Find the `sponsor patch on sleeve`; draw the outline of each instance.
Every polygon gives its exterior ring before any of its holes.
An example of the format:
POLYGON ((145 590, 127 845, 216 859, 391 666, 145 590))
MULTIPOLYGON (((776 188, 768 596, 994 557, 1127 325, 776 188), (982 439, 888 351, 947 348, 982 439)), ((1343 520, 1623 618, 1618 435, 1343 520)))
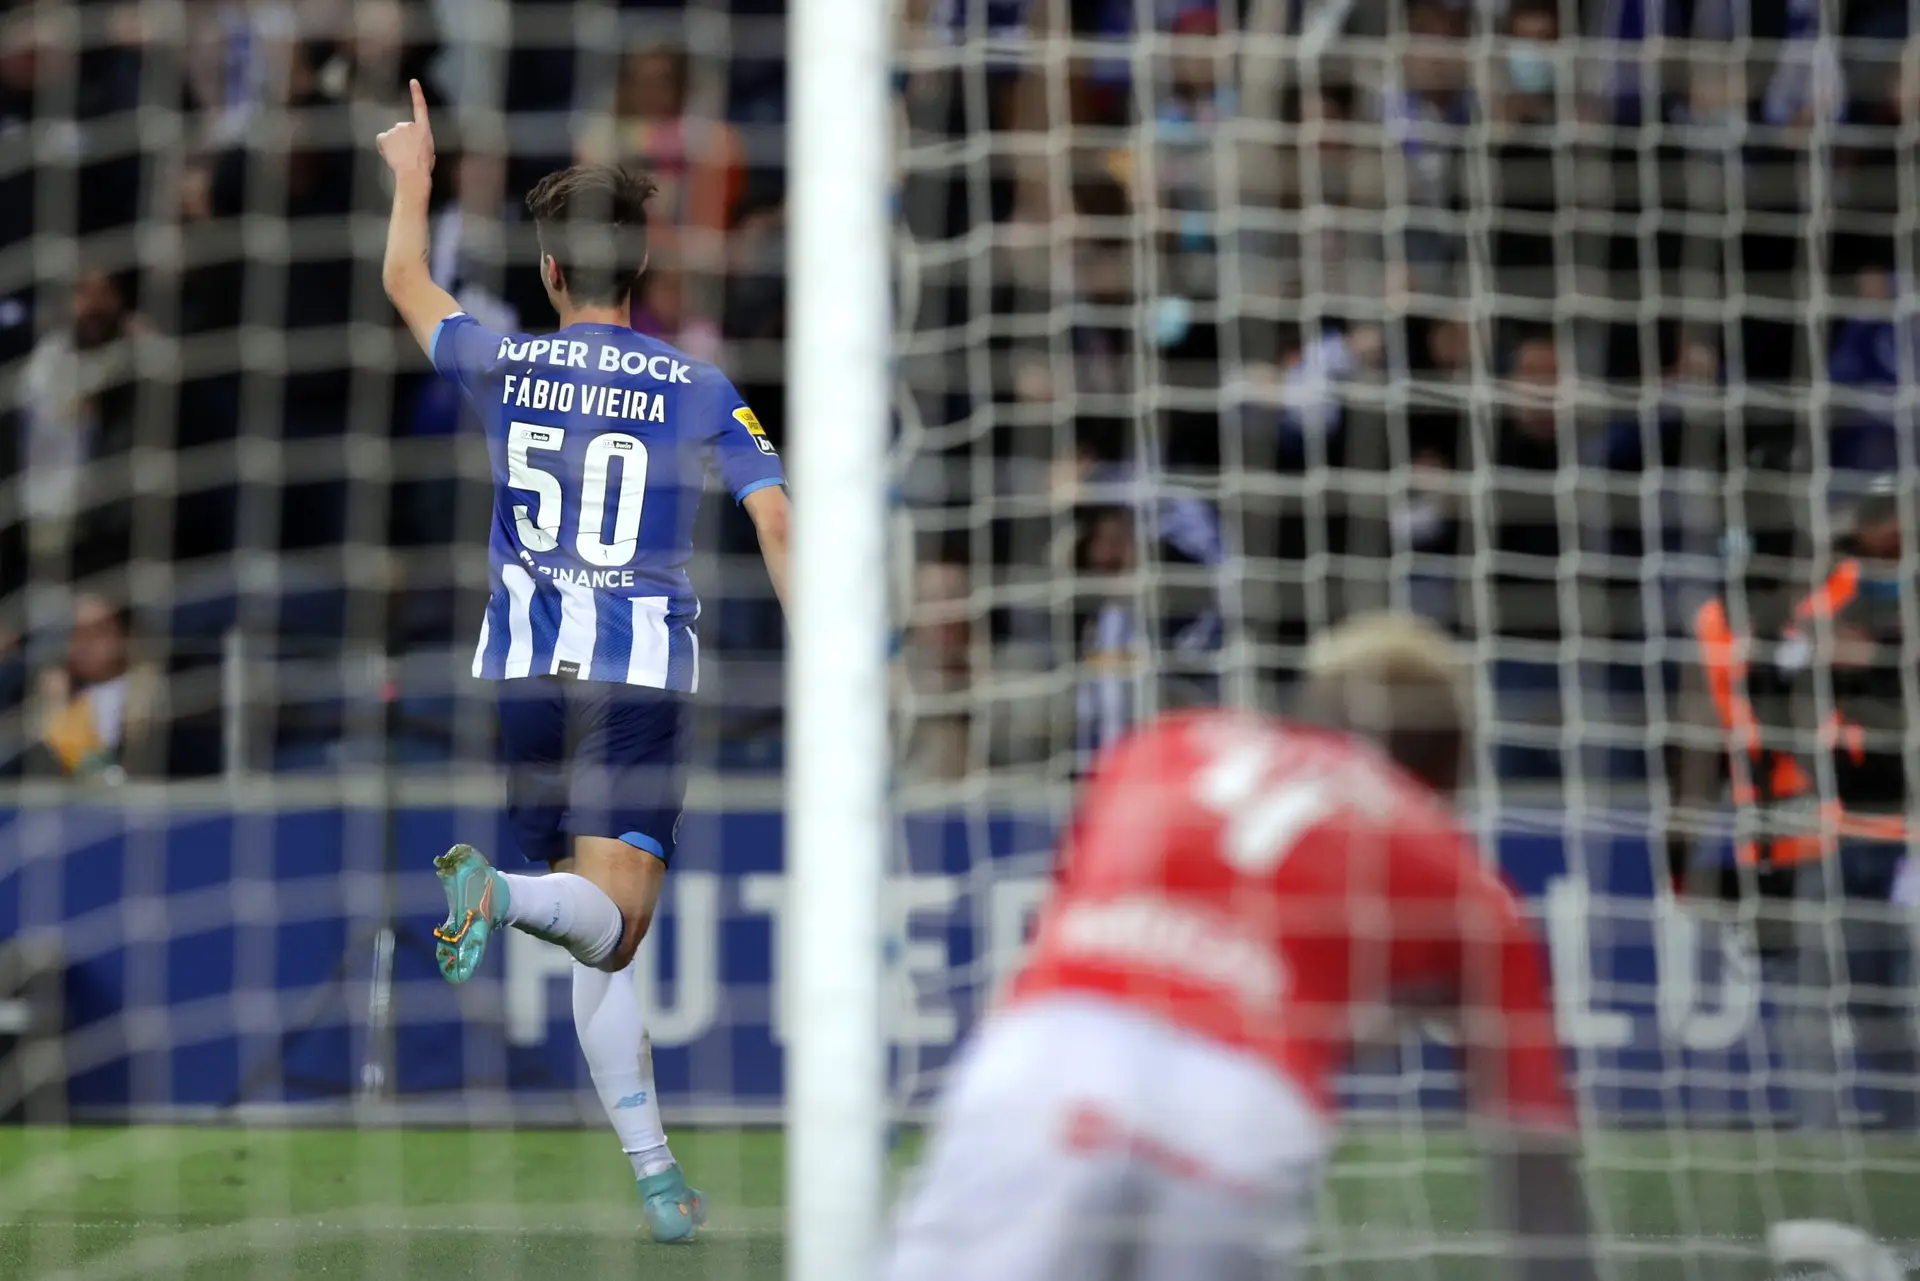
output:
POLYGON ((742 406, 733 411, 733 418, 742 425, 753 438, 757 447, 762 453, 771 455, 776 452, 753 411, 749 407, 742 406))

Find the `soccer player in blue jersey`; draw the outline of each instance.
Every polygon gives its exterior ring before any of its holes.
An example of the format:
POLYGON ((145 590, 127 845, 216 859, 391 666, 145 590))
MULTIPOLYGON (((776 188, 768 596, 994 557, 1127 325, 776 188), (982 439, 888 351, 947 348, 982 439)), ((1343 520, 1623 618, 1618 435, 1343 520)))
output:
POLYGON ((508 925, 562 945, 572 953, 575 1026, 598 1094, 633 1164, 650 1233, 659 1241, 687 1240, 704 1220, 706 1208, 673 1159, 659 1117, 646 1035, 628 967, 651 922, 678 834, 689 697, 698 683, 697 604, 686 573, 694 515, 707 472, 714 471, 753 521, 776 592, 785 598, 788 508, 781 464, 752 412, 721 372, 629 328, 629 295, 646 264, 645 179, 608 166, 578 166, 547 176, 527 198, 539 237, 541 278, 561 324, 549 338, 490 333, 429 278, 428 205, 434 146, 423 93, 412 83, 413 117, 379 135, 378 147, 396 179, 383 272, 387 294, 438 370, 457 385, 484 422, 495 484, 489 600, 474 661, 474 675, 497 681, 510 825, 525 857, 552 869, 545 876, 500 873, 473 847, 459 844, 435 861, 450 911, 437 933, 440 968, 456 984, 472 976, 494 931, 508 925))

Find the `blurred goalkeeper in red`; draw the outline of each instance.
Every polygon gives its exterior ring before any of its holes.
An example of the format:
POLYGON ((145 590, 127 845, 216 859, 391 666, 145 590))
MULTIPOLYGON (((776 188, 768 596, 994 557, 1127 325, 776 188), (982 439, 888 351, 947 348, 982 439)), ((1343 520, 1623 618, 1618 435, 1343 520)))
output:
POLYGON ((1448 810, 1467 744, 1458 673, 1448 640, 1412 618, 1380 615, 1353 620, 1323 637, 1310 655, 1299 720, 1210 711, 1166 718, 1112 749, 1086 787, 1030 954, 1009 995, 956 1067, 918 1187, 904 1208, 884 1275, 890 1281, 1192 1281, 1283 1276, 1310 1236, 1319 1185, 1335 1138, 1335 1079, 1365 1028, 1389 1012, 1455 1015, 1471 1104, 1485 1127, 1498 1211, 1518 1276, 1537 1281, 1592 1277, 1586 1202, 1575 1162, 1576 1121, 1555 1036, 1542 950, 1513 896, 1448 810))

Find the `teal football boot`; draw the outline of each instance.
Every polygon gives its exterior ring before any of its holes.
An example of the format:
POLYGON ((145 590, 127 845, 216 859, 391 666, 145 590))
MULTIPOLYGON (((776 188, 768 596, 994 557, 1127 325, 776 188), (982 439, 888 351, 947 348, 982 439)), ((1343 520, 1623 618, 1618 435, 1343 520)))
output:
POLYGON ((654 1242, 674 1243, 690 1241, 708 1218, 703 1194, 689 1187, 679 1166, 675 1166, 638 1180, 647 1226, 654 1242))
POLYGON ((439 967, 447 981, 457 984, 469 980, 483 959, 491 933, 504 921, 510 900, 507 884, 474 847, 459 843, 435 860, 436 872, 443 885, 449 909, 446 921, 434 930, 439 967))

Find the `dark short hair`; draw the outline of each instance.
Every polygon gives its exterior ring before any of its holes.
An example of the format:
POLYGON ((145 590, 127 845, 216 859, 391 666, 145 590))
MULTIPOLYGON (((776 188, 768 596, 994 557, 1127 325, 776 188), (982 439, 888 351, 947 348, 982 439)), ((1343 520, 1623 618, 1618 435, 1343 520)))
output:
POLYGON ((615 305, 628 297, 647 260, 646 203, 657 190, 648 176, 609 165, 577 165, 547 175, 528 193, 526 205, 535 223, 543 255, 552 257, 559 268, 564 290, 576 304, 615 305))

